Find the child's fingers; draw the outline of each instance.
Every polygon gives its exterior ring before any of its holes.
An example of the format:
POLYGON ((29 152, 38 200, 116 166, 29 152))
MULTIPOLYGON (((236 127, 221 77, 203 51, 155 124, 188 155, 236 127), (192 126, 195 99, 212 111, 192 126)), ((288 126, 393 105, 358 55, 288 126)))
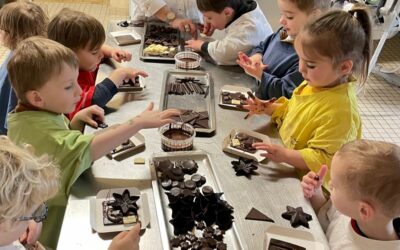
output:
POLYGON ((179 110, 175 109, 169 109, 162 111, 161 116, 162 119, 164 119, 175 116, 178 116, 182 113, 179 110))
POLYGON ((318 176, 319 181, 323 181, 323 180, 325 177, 327 173, 328 169, 327 165, 323 165, 319 171, 318 176))
POLYGON ((146 109, 146 111, 152 111, 154 107, 154 103, 152 102, 150 102, 146 109))

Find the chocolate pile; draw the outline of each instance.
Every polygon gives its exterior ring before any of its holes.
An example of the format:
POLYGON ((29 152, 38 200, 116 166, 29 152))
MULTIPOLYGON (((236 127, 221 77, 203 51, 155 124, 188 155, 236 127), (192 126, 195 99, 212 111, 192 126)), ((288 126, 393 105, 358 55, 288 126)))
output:
POLYGON ((252 144, 258 142, 262 142, 262 140, 248 135, 244 133, 237 133, 231 140, 231 146, 237 149, 253 154, 257 151, 256 149, 252 147, 252 144))
POLYGON ((169 48, 170 53, 164 53, 157 55, 160 56, 173 58, 178 50, 177 48, 180 44, 179 39, 179 31, 170 27, 167 27, 163 25, 149 24, 144 38, 145 49, 149 46, 154 44, 155 45, 160 45, 165 46, 169 48))
POLYGON ((139 207, 135 202, 141 197, 137 196, 131 196, 129 190, 125 189, 122 194, 114 193, 112 195, 114 198, 114 200, 103 201, 103 221, 104 225, 128 224, 137 222, 137 218, 138 214, 137 211, 139 207))
POLYGON ((122 91, 138 90, 136 89, 141 88, 139 80, 139 77, 135 77, 135 79, 133 82, 130 78, 129 80, 125 82, 125 81, 119 86, 118 87, 118 91, 122 91))
POLYGON ((303 226, 307 228, 309 228, 308 220, 309 221, 313 220, 312 219, 312 216, 304 212, 303 211, 302 207, 298 207, 296 208, 289 206, 286 207, 287 211, 281 214, 284 219, 290 220, 291 226, 295 228, 299 226, 303 226))
POLYGON ((194 77, 185 77, 181 78, 175 78, 175 80, 168 83, 167 88, 167 90, 168 94, 173 95, 185 95, 196 94, 205 95, 208 87, 198 79, 194 77))
POLYGON ((177 237, 171 239, 171 247, 181 247, 181 249, 200 249, 209 248, 226 249, 226 244, 222 242, 225 231, 232 227, 233 219, 233 207, 229 205, 226 201, 221 199, 222 193, 215 193, 212 187, 208 186, 202 186, 206 183, 206 179, 203 175, 196 174, 198 167, 197 163, 193 160, 189 160, 177 161, 174 163, 167 159, 156 163, 157 175, 163 189, 168 191, 166 192, 169 202, 169 206, 172 210, 172 218, 170 222, 174 227, 174 233, 177 237), (193 227, 202 232, 201 237, 192 234, 193 227), (183 175, 190 175, 190 178, 185 179, 183 175))
POLYGON ((181 114, 180 116, 172 117, 175 121, 180 122, 187 123, 191 124, 194 128, 203 128, 208 129, 209 127, 209 115, 207 111, 195 112, 197 111, 189 110, 181 110, 181 114))
POLYGON ((224 104, 237 105, 243 105, 247 103, 246 101, 247 99, 245 95, 243 93, 239 92, 234 93, 228 92, 222 92, 222 101, 224 104))
POLYGON ((254 171, 258 169, 259 164, 258 162, 251 159, 247 159, 240 157, 238 161, 231 161, 232 166, 235 171, 237 176, 245 176, 250 179, 251 175, 255 175, 258 174, 254 171))

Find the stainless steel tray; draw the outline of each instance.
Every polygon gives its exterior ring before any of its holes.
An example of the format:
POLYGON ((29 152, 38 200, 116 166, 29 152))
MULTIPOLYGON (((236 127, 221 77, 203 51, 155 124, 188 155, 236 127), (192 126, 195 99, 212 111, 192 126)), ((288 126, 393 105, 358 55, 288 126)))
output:
POLYGON ((212 80, 209 73, 202 71, 192 70, 188 71, 184 70, 169 70, 165 71, 164 76, 161 94, 160 109, 165 110, 163 109, 173 108, 185 110, 192 110, 198 112, 207 111, 209 115, 209 129, 201 128, 195 128, 197 134, 199 133, 208 134, 213 133, 216 128, 215 106, 214 93, 214 88, 212 80), (169 80, 178 77, 194 77, 200 80, 207 86, 208 94, 206 90, 206 94, 202 95, 198 94, 182 95, 169 95, 167 87, 169 80))
POLYGON ((174 55, 179 52, 184 50, 184 42, 180 31, 176 29, 176 33, 178 37, 179 42, 179 46, 175 46, 177 52, 172 55, 166 56, 145 55, 144 50, 147 46, 145 43, 146 41, 146 37, 148 33, 149 27, 153 25, 166 27, 170 25, 163 22, 152 21, 146 22, 145 22, 143 37, 142 42, 141 40, 140 55, 140 59, 144 61, 158 61, 174 63, 175 62, 174 55))
MULTIPOLYGON (((199 167, 197 173, 206 177, 206 181, 205 185, 211 186, 215 192, 222 192, 217 176, 215 174, 213 165, 209 155, 202 151, 196 151, 174 152, 152 154, 150 161, 150 166, 152 177, 152 186, 155 199, 158 223, 160 228, 163 249, 171 249, 169 241, 174 236, 172 223, 168 223, 172 216, 172 210, 168 206, 168 198, 158 181, 155 166, 155 162, 168 159, 174 162, 180 160, 186 160, 190 159, 196 161, 199 167)), ((224 237, 224 241, 227 245, 227 249, 243 249, 235 224, 235 222, 233 222, 232 228, 226 231, 224 237)), ((187 175, 185 175, 185 179, 187 179, 187 175)), ((225 199, 224 196, 221 198, 225 199)), ((228 204, 229 200, 227 200, 228 204)))

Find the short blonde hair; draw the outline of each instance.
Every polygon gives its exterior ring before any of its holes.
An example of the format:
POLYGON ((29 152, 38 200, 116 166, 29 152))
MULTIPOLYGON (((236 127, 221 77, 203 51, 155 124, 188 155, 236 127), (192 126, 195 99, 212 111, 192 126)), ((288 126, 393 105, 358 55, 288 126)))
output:
POLYGON ((88 45, 90 50, 98 49, 105 43, 105 31, 103 25, 95 18, 85 13, 78 11, 64 8, 51 20, 48 26, 48 38, 58 42, 75 51, 79 49, 85 49, 88 45))
POLYGON ((27 103, 25 95, 29 90, 38 90, 52 77, 60 73, 64 63, 74 68, 78 68, 79 64, 78 60, 74 52, 70 49, 54 41, 41 37, 32 37, 25 40, 18 46, 8 64, 9 77, 13 87, 19 100, 23 103, 27 103))
POLYGON ((27 213, 37 206, 56 195, 59 188, 59 168, 49 161, 47 156, 37 157, 27 148, 22 148, 15 145, 5 136, 0 136, 0 181, 1 185, 0 194, 0 224, 5 223, 9 228, 16 219, 23 216, 30 216, 27 213))
POLYGON ((346 144, 335 154, 342 159, 345 159, 347 162, 344 179, 344 184, 349 191, 350 189, 353 196, 357 198, 377 204, 384 214, 390 217, 399 216, 400 212, 400 147, 394 144, 379 141, 363 140, 357 140, 346 144))
POLYGON ((309 13, 313 10, 317 9, 323 11, 327 10, 329 9, 331 4, 331 0, 288 0, 291 2, 296 5, 296 6, 300 11, 304 12, 309 13))
POLYGON ((0 10, 0 29, 6 32, 4 39, 4 45, 13 51, 17 45, 23 40, 29 37, 34 36, 46 36, 47 27, 49 20, 47 16, 41 7, 36 4, 32 2, 13 2, 3 6, 0 10))

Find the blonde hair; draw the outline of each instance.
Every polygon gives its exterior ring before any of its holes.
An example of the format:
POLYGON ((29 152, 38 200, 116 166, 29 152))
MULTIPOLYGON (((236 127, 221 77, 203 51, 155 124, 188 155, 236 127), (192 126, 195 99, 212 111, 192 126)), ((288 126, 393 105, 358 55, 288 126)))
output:
POLYGON ((400 147, 394 144, 379 141, 363 140, 357 140, 346 144, 336 153, 337 156, 347 161, 344 179, 344 184, 349 191, 350 189, 353 196, 360 199, 377 204, 383 213, 390 217, 399 216, 400 212, 400 147))
POLYGON ((84 49, 88 46, 90 50, 95 50, 93 49, 100 48, 104 44, 105 40, 105 32, 104 28, 100 22, 95 18, 82 12, 64 8, 51 20, 48 26, 48 35, 49 39, 56 41, 73 50, 84 49))
POLYGON ((331 4, 331 0, 288 0, 291 2, 296 5, 296 6, 300 11, 308 13, 316 9, 324 11, 329 9, 331 4))
POLYGON ((59 188, 59 168, 48 160, 48 156, 37 157, 26 148, 21 148, 12 143, 6 136, 0 136, 0 181, 1 185, 0 194, 0 224, 5 223, 10 227, 17 218, 24 216, 29 216, 28 212, 42 203, 55 196, 59 188))
POLYGON ((44 36, 46 35, 47 27, 49 20, 47 16, 44 12, 42 8, 36 4, 32 2, 14 2, 4 5, 0 10, 0 29, 6 32, 6 34, 4 37, 4 45, 13 51, 17 45, 23 40, 29 37, 39 35, 44 36))
POLYGON ((18 46, 8 64, 9 77, 13 87, 19 100, 23 103, 27 103, 25 95, 29 90, 36 90, 40 88, 51 78, 61 72, 64 63, 74 68, 78 68, 79 64, 78 60, 74 52, 68 48, 54 41, 41 37, 33 37, 25 40, 18 46))
POLYGON ((353 64, 352 72, 356 75, 360 76, 360 86, 363 86, 368 75, 369 62, 371 54, 371 24, 369 15, 367 9, 362 5, 354 5, 353 9, 348 12, 340 10, 336 10, 330 11, 313 21, 309 22, 304 26, 295 40, 296 44, 302 47, 303 51, 311 58, 320 57, 327 57, 331 59, 334 67, 338 66, 345 60, 352 60, 353 64))

